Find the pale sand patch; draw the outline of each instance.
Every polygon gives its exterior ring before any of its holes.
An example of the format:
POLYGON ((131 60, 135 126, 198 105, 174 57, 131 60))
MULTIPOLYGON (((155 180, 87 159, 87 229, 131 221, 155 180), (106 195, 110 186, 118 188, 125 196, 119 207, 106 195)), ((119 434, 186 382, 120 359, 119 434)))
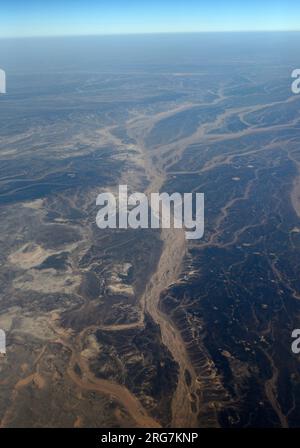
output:
POLYGON ((5 332, 9 332, 11 330, 13 322, 16 317, 22 313, 22 309, 23 308, 15 306, 17 307, 12 307, 5 311, 5 314, 0 315, 0 328, 4 330, 5 332))
POLYGON ((100 346, 97 341, 95 335, 90 335, 87 339, 86 343, 88 344, 87 348, 86 348, 82 351, 81 352, 81 356, 87 360, 88 360, 92 359, 98 356, 101 349, 100 346))
POLYGON ((21 365, 21 369, 23 373, 26 373, 29 369, 29 365, 28 363, 24 363, 21 365))
POLYGON ((48 257, 53 254, 53 251, 46 250, 37 244, 29 243, 23 246, 15 252, 9 255, 8 260, 10 263, 15 265, 21 268, 26 270, 39 265, 48 257))
POLYGON ((22 206, 26 208, 36 209, 37 210, 42 208, 44 203, 45 202, 41 199, 37 199, 35 200, 22 203, 22 206))
POLYGON ((17 322, 17 328, 13 330, 13 333, 19 333, 31 335, 38 339, 45 340, 51 340, 56 337, 56 333, 54 332, 49 324, 49 316, 45 315, 36 317, 29 316, 19 315, 17 322))
POLYGON ((58 255, 63 252, 71 252, 77 248, 77 243, 68 244, 61 250, 55 250, 45 249, 41 246, 35 243, 27 243, 16 251, 10 254, 8 258, 9 263, 14 265, 24 270, 28 270, 40 265, 42 263, 51 255, 58 255))
POLYGON ((134 292, 133 288, 129 285, 118 283, 119 284, 109 285, 107 289, 110 294, 122 295, 129 296, 134 296, 134 292))
POLYGON ((128 296, 134 296, 134 288, 129 284, 125 284, 124 280, 129 274, 130 268, 133 266, 129 263, 122 264, 118 264, 114 265, 113 269, 110 276, 108 290, 112 294, 118 294, 128 296))
MULTIPOLYGON (((24 315, 24 310, 20 307, 11 307, 4 314, 0 315, 0 327, 6 332, 21 333, 26 334, 30 334, 40 339, 45 340, 52 339, 56 337, 56 333, 52 329, 50 324, 49 326, 49 315, 45 314, 46 315, 38 316, 24 315)), ((24 364, 24 371, 26 368, 26 364, 24 364)))
POLYGON ((66 219, 60 218, 55 218, 53 221, 60 224, 67 224, 70 222, 66 219))
POLYGON ((291 231, 291 233, 300 233, 300 227, 294 227, 291 231))
POLYGON ((17 149, 12 149, 10 150, 5 150, 1 151, 0 156, 3 157, 11 155, 13 155, 17 154, 17 149))
POLYGON ((73 293, 80 284, 81 282, 81 276, 79 275, 58 274, 55 269, 46 269, 42 271, 38 271, 33 269, 17 278, 13 282, 13 287, 25 291, 34 291, 42 293, 53 293, 57 292, 62 293, 73 293))

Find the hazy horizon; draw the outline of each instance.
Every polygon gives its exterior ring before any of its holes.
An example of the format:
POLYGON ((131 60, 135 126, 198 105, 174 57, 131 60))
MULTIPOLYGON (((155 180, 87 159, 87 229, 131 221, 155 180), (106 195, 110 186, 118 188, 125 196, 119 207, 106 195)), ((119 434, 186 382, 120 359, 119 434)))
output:
POLYGON ((264 66, 266 62, 266 54, 272 55, 277 61, 293 68, 293 62, 299 46, 300 38, 299 32, 280 32, 228 33, 161 33, 138 35, 74 36, 18 38, 0 39, 1 67, 6 70, 9 77, 15 71, 20 72, 29 71, 35 73, 60 71, 65 69, 80 72, 92 71, 101 72, 163 72, 181 72, 183 68, 187 72, 193 72, 206 71, 207 66, 233 63, 235 65, 252 64, 264 66))
POLYGON ((260 34, 264 33, 269 34, 275 33, 286 34, 300 33, 300 27, 299 29, 283 30, 278 29, 270 30, 266 29, 256 30, 230 30, 195 31, 175 31, 131 32, 109 33, 73 34, 64 35, 64 34, 35 35, 13 36, 0 36, 0 40, 44 39, 66 38, 95 38, 102 37, 143 36, 150 36, 173 35, 182 35, 215 34, 219 35, 220 34, 260 34))

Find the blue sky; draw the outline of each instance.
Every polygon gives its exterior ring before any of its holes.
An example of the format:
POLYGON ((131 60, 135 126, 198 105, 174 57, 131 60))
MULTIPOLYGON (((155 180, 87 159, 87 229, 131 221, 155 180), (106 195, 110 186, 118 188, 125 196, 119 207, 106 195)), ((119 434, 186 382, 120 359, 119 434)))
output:
POLYGON ((84 0, 0 0, 0 37, 42 36, 61 35, 125 34, 133 33, 178 32, 213 31, 300 30, 300 0, 187 0, 183 1, 175 0, 84 0))

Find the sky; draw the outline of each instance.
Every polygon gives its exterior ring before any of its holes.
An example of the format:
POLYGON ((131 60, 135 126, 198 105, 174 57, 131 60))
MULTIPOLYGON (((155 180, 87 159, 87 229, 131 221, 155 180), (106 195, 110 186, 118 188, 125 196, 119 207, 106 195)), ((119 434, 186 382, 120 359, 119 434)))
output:
POLYGON ((92 35, 178 32, 262 31, 291 31, 300 30, 300 0, 164 0, 19 0, 0 0, 0 37, 60 36, 69 35, 92 35))

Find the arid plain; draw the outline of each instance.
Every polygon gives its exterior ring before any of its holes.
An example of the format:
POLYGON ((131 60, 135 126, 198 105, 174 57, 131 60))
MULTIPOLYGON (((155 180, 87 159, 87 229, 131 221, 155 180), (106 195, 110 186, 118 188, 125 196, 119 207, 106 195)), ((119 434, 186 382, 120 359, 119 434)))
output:
POLYGON ((298 60, 292 50, 279 54, 269 48, 290 48, 288 38, 274 34, 259 45, 259 35, 226 38, 193 36, 156 38, 144 37, 141 54, 136 55, 134 37, 128 38, 128 61, 116 51, 116 41, 112 39, 112 58, 107 53, 107 41, 83 39, 81 46, 69 39, 66 48, 50 52, 52 42, 45 41, 50 56, 44 68, 39 65, 42 55, 33 42, 24 51, 34 55, 31 71, 10 65, 11 89, 0 101, 0 326, 7 334, 7 356, 0 358, 0 421, 2 427, 277 427, 300 426, 300 386, 299 357, 291 352, 291 331, 300 326, 300 222, 300 96, 292 95, 290 74, 298 60), (96 196, 103 191, 116 192, 119 184, 127 184, 131 192, 205 192, 205 232, 203 240, 187 242, 182 229, 99 230, 96 225, 96 196), (75 59, 62 53, 79 46, 75 59), (178 43, 182 39, 178 57, 173 55, 178 43), (84 66, 76 64, 84 54, 84 66))

